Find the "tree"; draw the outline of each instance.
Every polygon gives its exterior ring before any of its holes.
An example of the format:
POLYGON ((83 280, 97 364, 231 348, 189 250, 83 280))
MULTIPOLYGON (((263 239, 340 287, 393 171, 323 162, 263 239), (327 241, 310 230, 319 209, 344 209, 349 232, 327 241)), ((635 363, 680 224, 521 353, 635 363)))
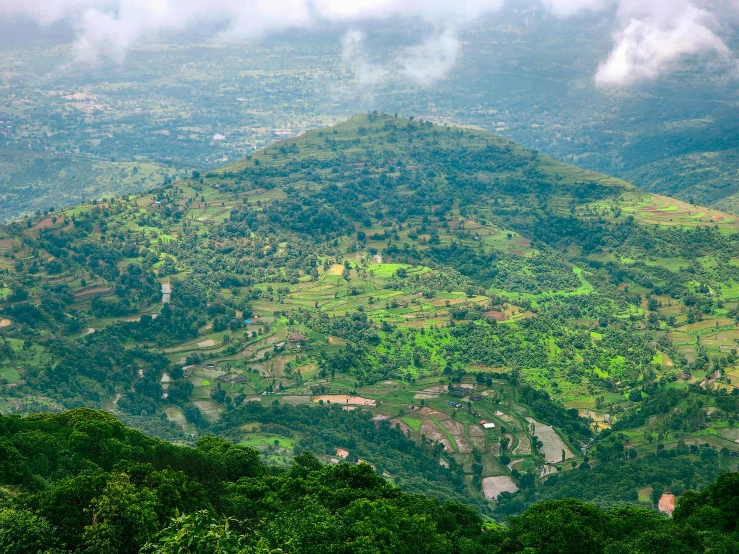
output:
POLYGON ((102 495, 92 501, 90 507, 91 524, 86 527, 83 534, 83 551, 92 554, 136 554, 155 535, 158 525, 158 520, 155 509, 156 498, 152 490, 135 487, 126 474, 118 473, 112 475, 102 495))
POLYGON ((48 551, 55 543, 54 530, 47 520, 26 510, 4 509, 0 511, 0 551, 4 554, 24 554, 48 551))
POLYGON ((264 541, 260 539, 255 546, 248 546, 248 542, 246 537, 237 533, 231 529, 231 524, 234 520, 228 518, 222 519, 204 510, 191 514, 182 514, 177 513, 168 526, 163 529, 151 543, 147 543, 142 550, 142 554, 275 554, 282 551, 270 549, 264 541))

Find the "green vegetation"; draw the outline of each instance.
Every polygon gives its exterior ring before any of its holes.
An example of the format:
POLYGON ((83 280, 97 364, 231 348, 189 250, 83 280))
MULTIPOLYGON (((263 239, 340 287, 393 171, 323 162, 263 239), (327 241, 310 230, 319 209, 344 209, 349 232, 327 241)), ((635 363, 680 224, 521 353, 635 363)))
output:
POLYGON ((108 413, 82 409, 58 414, 37 414, 23 418, 0 416, 0 487, 0 547, 4 552, 179 553, 231 554, 392 552, 397 553, 530 553, 682 552, 686 553, 731 552, 738 548, 736 495, 739 491, 737 474, 725 475, 700 493, 686 492, 671 519, 642 508, 622 507, 608 511, 574 500, 540 502, 502 527, 486 520, 466 506, 405 493, 377 474, 379 470, 366 463, 322 465, 311 453, 300 453, 287 468, 263 464, 257 451, 210 436, 200 438, 194 448, 171 445, 126 428, 108 413))
POLYGON ((610 510, 626 504, 655 508, 639 490, 678 494, 704 486, 739 462, 737 380, 739 223, 735 217, 646 193, 624 182, 568 166, 489 133, 372 113, 278 144, 230 166, 168 184, 146 195, 110 199, 20 220, 0 228, 0 412, 18 414, 86 407, 110 410, 125 423, 164 439, 192 445, 209 432, 259 451, 262 463, 287 467, 305 450, 325 462, 362 460, 404 490, 470 506, 487 517, 505 518, 543 500, 577 496, 610 510))

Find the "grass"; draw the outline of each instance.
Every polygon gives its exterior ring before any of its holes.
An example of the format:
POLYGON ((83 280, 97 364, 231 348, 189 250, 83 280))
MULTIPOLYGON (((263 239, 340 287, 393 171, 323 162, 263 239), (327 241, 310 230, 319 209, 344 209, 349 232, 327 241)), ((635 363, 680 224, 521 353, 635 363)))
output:
POLYGON ((402 417, 401 420, 405 423, 412 429, 416 432, 420 432, 421 424, 422 426, 422 421, 417 419, 412 418, 405 416, 407 417, 402 417))
POLYGON ((274 435, 263 435, 251 436, 239 442, 239 445, 253 447, 257 448, 270 446, 282 448, 291 449, 294 447, 294 440, 285 437, 274 435))

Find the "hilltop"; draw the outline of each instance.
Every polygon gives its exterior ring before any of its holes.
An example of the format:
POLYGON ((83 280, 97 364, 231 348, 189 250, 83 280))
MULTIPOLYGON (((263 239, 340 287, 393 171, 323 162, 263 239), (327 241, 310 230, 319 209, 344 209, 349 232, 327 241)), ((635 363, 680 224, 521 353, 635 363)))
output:
POLYGON ((0 228, 0 374, 4 381, 0 410, 21 413, 88 406, 110 410, 130 424, 167 439, 191 443, 208 430, 261 450, 265 458, 285 465, 306 447, 328 462, 364 460, 406 490, 467 503, 500 515, 519 512, 537 499, 573 495, 610 507, 626 502, 652 505, 665 491, 680 495, 737 466, 736 403, 739 279, 739 218, 640 190, 623 181, 563 164, 490 133, 371 113, 276 144, 230 166, 165 185, 149 194, 110 199, 15 222, 0 228), (630 472, 612 470, 630 463, 630 472))

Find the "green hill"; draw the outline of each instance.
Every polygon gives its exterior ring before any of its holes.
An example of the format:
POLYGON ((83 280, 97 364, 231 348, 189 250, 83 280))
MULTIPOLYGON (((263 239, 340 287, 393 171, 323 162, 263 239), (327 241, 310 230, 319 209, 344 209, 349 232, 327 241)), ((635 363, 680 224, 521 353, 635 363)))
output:
POLYGON ((489 133, 372 113, 277 144, 223 169, 162 186, 149 195, 112 198, 0 227, 0 410, 8 414, 87 407, 111 410, 126 423, 163 438, 191 444, 208 431, 259 449, 266 461, 287 465, 304 448, 324 459, 366 460, 407 491, 465 503, 501 516, 519 512, 537 500, 575 495, 609 508, 627 503, 654 506, 645 489, 681 494, 737 467, 737 366, 739 278, 739 221, 734 216, 642 191, 622 181, 563 164, 489 133))

